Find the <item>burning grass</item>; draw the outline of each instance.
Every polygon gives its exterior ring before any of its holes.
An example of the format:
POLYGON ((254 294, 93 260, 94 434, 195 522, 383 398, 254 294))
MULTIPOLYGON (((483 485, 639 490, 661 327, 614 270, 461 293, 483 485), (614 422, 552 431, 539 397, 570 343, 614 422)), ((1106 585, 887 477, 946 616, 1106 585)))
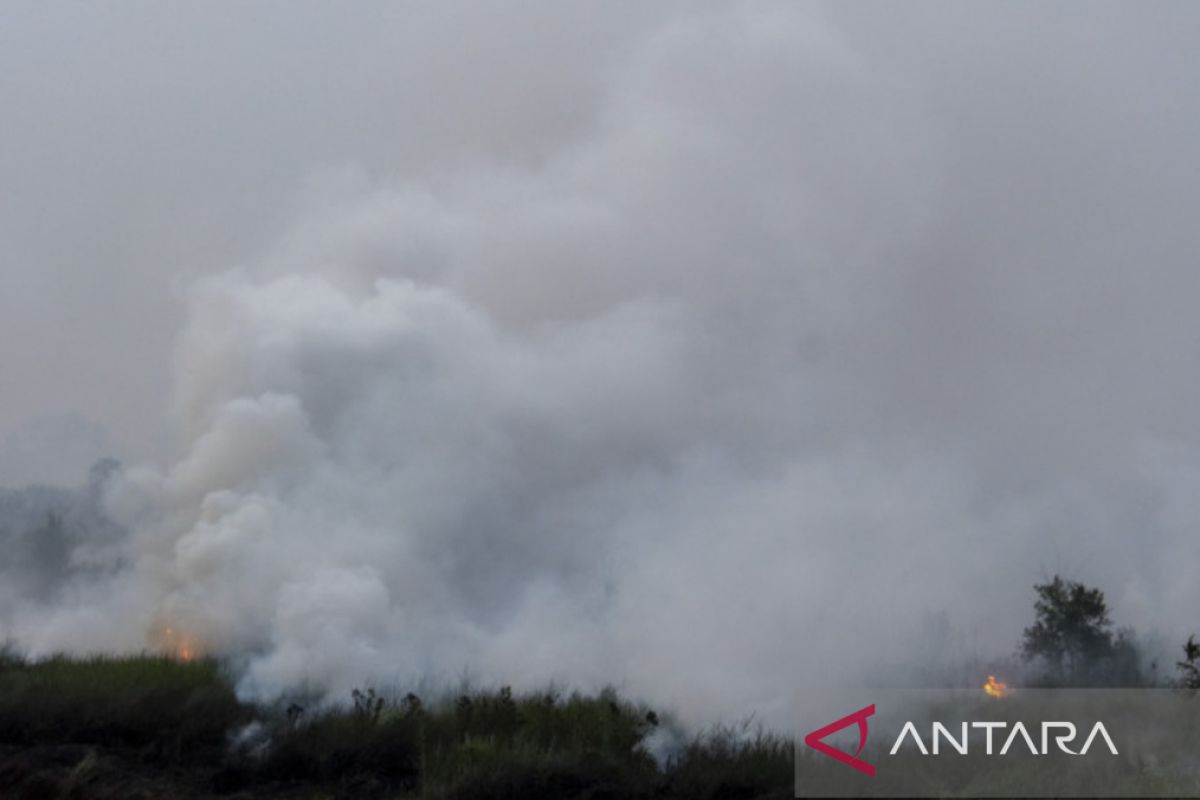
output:
POLYGON ((52 797, 429 797, 433 798, 648 797, 791 797, 793 768, 791 741, 729 727, 687 740, 679 735, 669 719, 607 691, 592 695, 545 692, 517 696, 507 689, 466 691, 424 701, 414 695, 384 697, 369 690, 357 693, 344 707, 306 709, 291 701, 264 708, 239 702, 221 665, 213 659, 148 656, 125 658, 51 659, 28 663, 0 654, 0 795, 52 797))

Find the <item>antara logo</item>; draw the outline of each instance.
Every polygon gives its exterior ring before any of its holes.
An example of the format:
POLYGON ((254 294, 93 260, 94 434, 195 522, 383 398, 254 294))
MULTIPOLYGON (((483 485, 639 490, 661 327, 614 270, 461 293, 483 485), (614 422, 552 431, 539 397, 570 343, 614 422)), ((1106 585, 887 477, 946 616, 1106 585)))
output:
MULTIPOLYGON (((1064 721, 1045 721, 1041 723, 1040 750, 1023 722, 1017 721, 999 751, 999 755, 1006 755, 1019 736, 1033 755, 1046 755, 1050 752, 1049 743, 1052 730, 1067 731, 1053 736, 1058 749, 1070 755, 1086 755, 1097 737, 1101 737, 1113 756, 1119 754, 1103 722, 1096 722, 1079 751, 1073 750, 1066 745, 1076 739, 1077 729, 1073 723, 1064 721)), ((998 721, 977 722, 961 722, 961 737, 956 740, 942 722, 933 722, 931 734, 933 755, 938 755, 943 737, 958 754, 966 755, 969 751, 969 729, 981 729, 985 731, 986 755, 994 755, 993 730, 1003 731, 1009 723, 998 721)), ((922 756, 930 754, 914 723, 908 720, 904 726, 888 755, 895 755, 907 737, 911 737, 922 756)))
POLYGON ((862 751, 866 743, 868 732, 867 718, 875 714, 875 705, 874 703, 806 735, 804 741, 807 746, 850 766, 874 778, 876 772, 874 766, 857 757, 862 751), (826 737, 855 723, 859 725, 859 745, 853 756, 821 741, 826 737))
MULTIPOLYGON (((804 739, 805 745, 872 777, 876 776, 876 767, 859 757, 865 746, 869 732, 867 719, 876 713, 876 705, 871 704, 806 735, 804 739), (858 724, 859 744, 853 755, 835 748, 823 741, 827 737, 854 724, 858 724)), ((997 755, 1006 755, 1019 737, 1033 755, 1047 755, 1050 751, 1049 743, 1052 738, 1060 751, 1073 755, 1086 755, 1099 736, 1112 755, 1118 755, 1118 751, 1103 722, 1097 721, 1077 752, 1067 745, 1075 741, 1078 731, 1074 723, 1063 721, 1045 721, 1040 724, 1040 748, 1031 736, 1025 724, 1018 721, 1004 739, 997 755)), ((1008 726, 1007 722, 999 721, 961 722, 960 736, 957 740, 943 722, 933 722, 931 731, 932 755, 941 755, 941 745, 944 739, 957 754, 968 755, 970 743, 970 730, 983 730, 985 737, 985 755, 996 755, 994 732, 1003 732, 1008 726)), ((922 756, 931 754, 913 721, 906 721, 887 755, 895 756, 907 739, 911 739, 922 756)))

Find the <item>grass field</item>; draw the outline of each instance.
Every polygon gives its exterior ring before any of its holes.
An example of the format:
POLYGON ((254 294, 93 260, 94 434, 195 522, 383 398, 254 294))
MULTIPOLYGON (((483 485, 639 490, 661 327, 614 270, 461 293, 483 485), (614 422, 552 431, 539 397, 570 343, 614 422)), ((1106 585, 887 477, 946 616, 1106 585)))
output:
POLYGON ((676 736, 667 718, 607 691, 590 696, 551 692, 516 696, 506 689, 477 690, 431 698, 381 696, 369 689, 354 694, 343 706, 319 708, 286 701, 267 707, 240 703, 222 666, 211 658, 185 662, 154 656, 26 661, 6 655, 0 661, 0 796, 20 798, 300 797, 561 798, 747 798, 792 796, 793 752, 790 740, 736 729, 722 729, 676 741, 666 754, 654 742, 676 736))

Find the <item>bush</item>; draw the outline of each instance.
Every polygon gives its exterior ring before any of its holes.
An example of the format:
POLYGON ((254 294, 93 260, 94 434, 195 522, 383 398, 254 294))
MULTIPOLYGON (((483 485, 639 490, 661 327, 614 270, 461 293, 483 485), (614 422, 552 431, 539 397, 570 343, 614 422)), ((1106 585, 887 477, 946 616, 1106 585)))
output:
POLYGON ((187 663, 164 657, 143 656, 130 658, 97 657, 80 660, 58 657, 27 663, 7 659, 0 671, 0 742, 12 744, 55 742, 88 743, 144 747, 150 756, 171 760, 188 760, 198 749, 223 747, 228 730, 249 718, 253 710, 239 703, 215 660, 199 660, 187 663))
POLYGON ((519 696, 507 688, 466 692, 426 702, 411 694, 396 701, 368 689, 355 692, 347 705, 307 710, 295 702, 259 707, 239 703, 220 664, 212 660, 184 662, 162 657, 51 659, 27 663, 10 654, 0 659, 0 744, 18 754, 55 753, 49 769, 34 757, 0 783, 0 793, 45 778, 79 796, 190 796, 237 792, 285 797, 336 796, 354 797, 531 798, 673 797, 712 798, 791 796, 793 751, 787 740, 741 729, 720 729, 679 745, 675 753, 657 763, 645 746, 648 734, 664 735, 668 727, 652 709, 623 700, 611 689, 592 695, 548 691, 519 696))

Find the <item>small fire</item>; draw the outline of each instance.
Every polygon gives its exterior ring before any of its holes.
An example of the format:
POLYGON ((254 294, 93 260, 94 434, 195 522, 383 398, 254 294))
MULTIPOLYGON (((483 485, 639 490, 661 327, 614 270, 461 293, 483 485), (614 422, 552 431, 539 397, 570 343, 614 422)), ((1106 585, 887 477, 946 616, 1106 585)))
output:
POLYGON ((1000 698, 1004 697, 1007 689, 1007 684, 1003 682, 997 681, 994 675, 989 675, 986 682, 983 685, 983 689, 986 694, 995 698, 1000 698))
POLYGON ((194 638, 170 626, 163 626, 156 637, 159 646, 168 654, 181 661, 186 662, 193 660, 201 655, 201 649, 194 638))

